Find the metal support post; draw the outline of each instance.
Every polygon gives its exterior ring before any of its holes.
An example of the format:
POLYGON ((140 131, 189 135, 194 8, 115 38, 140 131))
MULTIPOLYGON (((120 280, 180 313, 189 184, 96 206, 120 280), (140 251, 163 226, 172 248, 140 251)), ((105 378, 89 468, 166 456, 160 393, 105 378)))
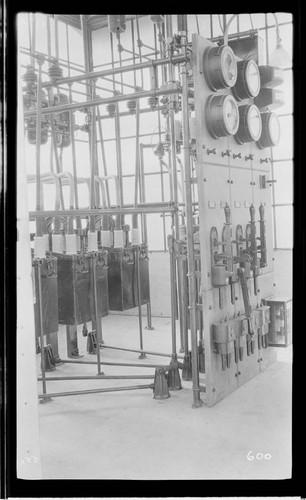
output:
POLYGON ((42 300, 42 296, 41 273, 41 259, 34 259, 34 269, 35 269, 38 286, 37 297, 38 301, 39 321, 39 334, 40 338, 41 358, 42 382, 42 387, 43 393, 41 403, 46 403, 52 399, 46 395, 46 378, 45 355, 44 336, 43 327, 43 323, 42 300))
POLYGON ((102 338, 102 322, 99 317, 98 311, 97 288, 96 275, 97 253, 92 251, 91 256, 91 267, 92 285, 93 289, 94 307, 94 318, 96 326, 96 342, 97 346, 96 350, 97 358, 97 362, 98 374, 104 374, 101 372, 100 349, 100 345, 102 338))
POLYGON ((82 357, 79 353, 77 335, 77 325, 66 325, 66 331, 67 351, 67 356, 70 358, 77 358, 82 357))
MULTIPOLYGON (((178 201, 178 192, 177 169, 176 144, 175 129, 175 121, 174 116, 175 112, 174 108, 175 104, 175 99, 173 95, 170 95, 169 102, 169 119, 167 124, 170 129, 171 153, 172 174, 173 180, 173 200, 176 204, 178 201)), ((182 304, 182 283, 181 274, 179 271, 178 266, 176 266, 176 271, 174 275, 175 290, 176 310, 179 310, 180 337, 182 340, 183 334, 182 304)), ((173 36, 171 15, 166 15, 166 22, 167 36, 168 38, 173 36)), ((174 215, 175 240, 179 240, 179 222, 178 213, 174 215)), ((170 83, 174 80, 173 64, 169 64, 168 69, 170 83)), ((183 350, 183 346, 181 344, 181 351, 183 350)))
MULTIPOLYGON (((185 188, 186 210, 187 253, 189 285, 189 299, 190 319, 191 341, 192 370, 193 392, 193 407, 199 407, 203 404, 200 398, 199 373, 198 364, 198 348, 196 324, 196 287, 195 270, 194 247, 193 224, 191 178, 190 151, 189 148, 189 123, 188 100, 187 68, 186 63, 181 65, 182 101, 183 138, 184 165, 185 171, 185 188)), ((186 32, 180 32, 182 48, 182 53, 186 55, 186 49, 187 39, 186 32)))
MULTIPOLYGON (((140 261, 139 259, 140 249, 138 245, 136 245, 134 250, 135 260, 136 269, 137 291, 138 308, 139 328, 140 346, 140 350, 143 351, 143 342, 142 321, 141 296, 140 270, 140 261)), ((138 359, 144 359, 147 355, 143 352, 142 351, 138 359)))

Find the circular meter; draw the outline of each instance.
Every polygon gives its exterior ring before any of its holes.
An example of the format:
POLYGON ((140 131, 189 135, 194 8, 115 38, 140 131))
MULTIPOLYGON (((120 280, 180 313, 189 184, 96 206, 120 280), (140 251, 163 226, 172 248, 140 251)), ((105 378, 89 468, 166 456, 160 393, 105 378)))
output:
POLYGON ((235 85, 237 77, 237 65, 234 53, 230 47, 226 45, 221 46, 211 46, 206 49, 203 56, 203 69, 206 81, 210 89, 214 91, 231 88, 235 85))
POLYGON ((212 95, 207 100, 205 110, 205 117, 208 130, 212 137, 217 138, 236 134, 239 126, 239 113, 237 103, 231 94, 227 94, 225 95, 212 95))
POLYGON ((261 150, 267 147, 271 147, 275 146, 279 143, 280 137, 280 125, 278 117, 275 113, 271 112, 261 113, 262 125, 262 130, 261 135, 259 139, 256 144, 261 150))
POLYGON ((259 93, 261 84, 260 76, 260 72, 258 67, 256 63, 252 58, 247 60, 239 61, 237 63, 237 80, 235 85, 232 90, 233 94, 237 100, 256 97, 259 93))
POLYGON ((251 142, 258 141, 261 135, 262 129, 262 125, 261 114, 259 110, 256 105, 252 104, 245 105, 239 106, 239 126, 237 134, 235 135, 235 139, 239 144, 243 144, 247 142, 251 142))

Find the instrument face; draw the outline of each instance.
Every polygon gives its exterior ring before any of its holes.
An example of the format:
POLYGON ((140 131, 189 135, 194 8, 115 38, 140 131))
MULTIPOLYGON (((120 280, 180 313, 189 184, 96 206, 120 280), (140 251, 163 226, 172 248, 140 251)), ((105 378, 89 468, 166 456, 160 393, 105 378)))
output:
POLYGON ((262 123, 262 132, 260 137, 257 142, 257 146, 261 149, 268 147, 272 147, 276 146, 279 142, 280 138, 280 124, 278 116, 272 112, 267 112, 265 113, 261 113, 262 123))

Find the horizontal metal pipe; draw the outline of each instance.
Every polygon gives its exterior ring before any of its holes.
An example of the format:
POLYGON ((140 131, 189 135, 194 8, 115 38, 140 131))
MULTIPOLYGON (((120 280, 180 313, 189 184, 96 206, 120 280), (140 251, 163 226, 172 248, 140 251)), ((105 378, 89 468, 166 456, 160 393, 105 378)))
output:
POLYGON ((57 211, 53 210, 37 211, 32 211, 28 213, 31 220, 37 217, 56 217, 61 216, 63 217, 80 216, 110 215, 125 214, 156 213, 171 213, 177 211, 177 207, 173 206, 167 207, 147 207, 128 208, 106 209, 95 209, 65 210, 57 211))
POLYGON ((42 399, 46 399, 54 397, 69 396, 87 394, 103 393, 110 392, 115 392, 132 390, 145 389, 153 389, 153 384, 148 384, 150 385, 141 385, 121 387, 106 388, 89 390, 71 391, 59 393, 53 393, 39 394, 38 397, 42 399))
MULTIPOLYGON (((160 65, 173 64, 177 64, 181 63, 185 61, 185 57, 180 55, 172 58, 157 59, 146 62, 126 66, 122 66, 115 68, 93 72, 88 72, 84 74, 78 75, 71 77, 58 79, 56 83, 57 84, 61 85, 65 83, 72 83, 84 80, 96 79, 101 77, 118 74, 122 74, 122 73, 136 70, 140 70, 155 67, 160 65)), ((50 82, 44 82, 42 87, 49 87, 55 85, 50 82)))
MULTIPOLYGON (((144 113, 153 112, 153 110, 150 108, 139 109, 140 114, 144 113)), ((121 117, 126 116, 132 116, 130 112, 128 111, 119 113, 120 118, 121 117)), ((167 106, 158 106, 154 108, 154 112, 155 111, 167 109, 167 106)), ((109 119, 111 117, 108 115, 100 115, 99 120, 109 119)), ((123 140, 126 137, 122 137, 123 140)), ((147 134, 150 135, 152 134, 147 134)), ((289 117, 289 114, 288 115, 289 117)))
MULTIPOLYGON (((105 344, 103 344, 102 348, 106 348, 124 351, 142 353, 149 354, 159 356, 170 357, 171 359, 171 354, 162 353, 158 352, 154 352, 146 350, 137 349, 133 349, 110 346, 105 344)), ((176 357, 183 359, 184 359, 184 356, 183 355, 179 355, 176 357)))
MULTIPOLYGON (((180 87, 175 89, 159 89, 147 91, 133 93, 122 95, 118 95, 114 97, 94 99, 94 100, 77 103, 60 105, 56 106, 41 108, 41 114, 50 114, 59 113, 67 111, 98 106, 111 103, 115 103, 135 99, 139 99, 147 97, 173 94, 177 93, 181 93, 180 87)), ((35 110, 33 111, 27 111, 23 114, 25 118, 37 115, 35 110)))
MULTIPOLYGON (((44 379, 47 381, 53 381, 74 380, 87 380, 108 379, 150 379, 154 378, 154 375, 99 375, 101 374, 94 376, 91 375, 87 376, 68 376, 50 377, 44 379)), ((38 377, 37 379, 38 381, 42 381, 42 377, 38 377)))
MULTIPOLYGON (((104 361, 99 363, 102 365, 113 366, 125 366, 132 367, 153 368, 157 368, 161 367, 166 369, 169 366, 167 365, 156 364, 126 363, 104 361)), ((90 364, 97 365, 97 361, 83 361, 66 359, 62 359, 60 360, 64 363, 77 364, 83 364, 85 365, 90 364)))

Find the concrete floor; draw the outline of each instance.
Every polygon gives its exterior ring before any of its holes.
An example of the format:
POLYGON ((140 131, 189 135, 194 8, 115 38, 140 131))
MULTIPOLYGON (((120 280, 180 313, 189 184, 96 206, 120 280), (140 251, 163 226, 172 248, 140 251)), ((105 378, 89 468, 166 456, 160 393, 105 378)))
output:
MULTIPOLYGON (((42 477, 46 479, 261 479, 282 479, 291 477, 291 348, 278 350, 278 360, 265 371, 213 407, 192 408, 191 382, 183 382, 183 390, 171 392, 171 398, 160 401, 152 399, 152 389, 54 398, 51 402, 39 406, 40 441, 42 466, 42 477), (252 456, 258 453, 269 454, 267 458, 247 460, 249 451, 252 456)), ((117 346, 138 348, 138 321, 136 317, 115 315, 103 318, 103 335, 105 343, 117 346)), ((153 318, 154 331, 144 330, 144 347, 155 351, 170 352, 170 318, 153 318)), ((90 380, 86 381, 61 381, 48 383, 48 392, 97 388, 150 383, 150 380, 123 381, 117 380, 90 380)), ((94 365, 83 366, 66 364, 58 367, 52 375, 84 374, 95 375, 97 371, 94 365)), ((100 359, 110 361, 138 362, 138 354, 104 349, 100 359)), ((104 374, 154 374, 154 369, 113 367, 105 366, 104 374)), ((65 329, 61 328, 59 334, 61 356, 66 358, 66 342, 65 329)), ((82 337, 80 326, 79 345, 85 359, 96 360, 95 356, 86 354, 86 339, 82 337)), ((158 358, 151 355, 146 358, 145 363, 165 362, 166 358, 158 358)))

